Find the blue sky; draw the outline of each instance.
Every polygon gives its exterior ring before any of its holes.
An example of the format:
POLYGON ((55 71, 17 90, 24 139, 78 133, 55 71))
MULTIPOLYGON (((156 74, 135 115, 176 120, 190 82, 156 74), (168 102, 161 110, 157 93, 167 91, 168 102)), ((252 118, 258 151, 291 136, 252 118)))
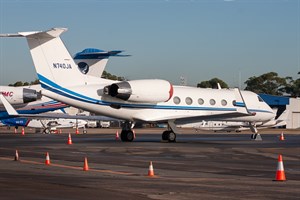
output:
MULTIPOLYGON (((70 30, 63 34, 62 38, 72 55, 88 47, 92 47, 107 50, 124 50, 132 57, 118 58, 111 58, 107 67, 107 71, 129 79, 158 78, 166 79, 175 84, 180 84, 180 76, 184 76, 188 85, 195 85, 199 82, 217 77, 225 81, 232 87, 237 86, 252 76, 258 76, 266 72, 275 71, 282 77, 289 76, 299 79, 300 63, 300 0, 139 0, 47 0, 0 0, 0 33, 14 33, 20 31, 45 30, 54 27, 65 27, 70 30)), ((36 78, 35 72, 25 39, 3 38, 0 41, 0 84, 4 85, 18 81, 30 81, 36 78)))

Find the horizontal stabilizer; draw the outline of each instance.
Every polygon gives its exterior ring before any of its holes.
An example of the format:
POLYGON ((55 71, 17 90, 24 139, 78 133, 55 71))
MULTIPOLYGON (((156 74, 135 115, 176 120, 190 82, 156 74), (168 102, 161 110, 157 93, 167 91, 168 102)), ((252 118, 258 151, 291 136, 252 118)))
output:
POLYGON ((47 31, 39 31, 23 32, 19 32, 15 34, 0 34, 0 37, 25 37, 30 38, 37 35, 40 37, 38 38, 55 38, 60 36, 63 32, 67 31, 67 28, 53 28, 47 31))
POLYGON ((123 52, 125 52, 121 50, 105 51, 98 49, 92 48, 88 48, 86 49, 85 49, 81 52, 76 53, 74 57, 75 61, 77 59, 100 59, 107 58, 111 56, 122 57, 126 57, 131 55, 118 55, 123 52))

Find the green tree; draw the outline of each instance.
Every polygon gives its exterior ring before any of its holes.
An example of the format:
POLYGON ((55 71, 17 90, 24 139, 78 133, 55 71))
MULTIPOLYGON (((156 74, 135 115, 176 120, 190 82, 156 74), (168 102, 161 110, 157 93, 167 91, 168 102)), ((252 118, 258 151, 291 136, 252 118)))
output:
POLYGON ((34 85, 39 84, 39 79, 35 79, 37 80, 30 82, 30 85, 34 85))
POLYGON ((18 81, 12 85, 15 87, 23 86, 23 82, 22 81, 18 81))
POLYGON ((197 84, 197 87, 204 88, 218 88, 217 84, 219 83, 222 89, 223 88, 228 88, 227 82, 226 84, 223 80, 216 78, 212 78, 211 80, 207 81, 203 81, 197 84))
POLYGON ((18 81, 13 84, 9 84, 8 86, 12 86, 17 87, 22 86, 26 86, 39 84, 39 80, 37 78, 35 81, 31 81, 29 84, 29 82, 25 82, 23 83, 22 81, 18 81))
POLYGON ((115 80, 122 81, 126 79, 123 77, 119 77, 115 75, 113 75, 105 71, 103 71, 103 73, 101 77, 106 79, 115 80))
POLYGON ((255 76, 251 77, 244 83, 248 86, 246 86, 245 90, 249 90, 256 93, 261 93, 273 95, 281 95, 285 92, 287 84, 286 78, 280 78, 276 72, 270 72, 268 73, 262 74, 261 76, 257 77, 255 76))
POLYGON ((300 97, 300 79, 294 80, 293 81, 292 77, 286 77, 287 84, 286 84, 285 88, 285 92, 291 96, 294 97, 300 97))

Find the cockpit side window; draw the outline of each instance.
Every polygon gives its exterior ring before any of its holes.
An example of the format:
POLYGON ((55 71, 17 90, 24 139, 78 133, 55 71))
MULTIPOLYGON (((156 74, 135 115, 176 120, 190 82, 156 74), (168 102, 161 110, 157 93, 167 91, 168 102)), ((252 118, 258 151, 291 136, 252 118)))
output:
POLYGON ((259 96, 257 96, 259 101, 260 102, 264 102, 264 100, 259 96))

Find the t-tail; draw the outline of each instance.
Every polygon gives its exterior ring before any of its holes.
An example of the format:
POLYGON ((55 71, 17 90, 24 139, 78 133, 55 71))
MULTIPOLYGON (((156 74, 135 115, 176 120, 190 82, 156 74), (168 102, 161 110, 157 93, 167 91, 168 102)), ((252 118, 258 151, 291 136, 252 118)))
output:
POLYGON ((58 89, 62 87, 68 87, 86 85, 88 81, 93 83, 93 77, 87 76, 81 73, 78 69, 76 64, 59 36, 68 29, 64 28, 53 28, 47 31, 29 32, 20 32, 16 34, 1 34, 0 37, 26 37, 30 50, 30 51, 38 77, 43 88, 49 89, 50 90, 54 88, 58 89))

